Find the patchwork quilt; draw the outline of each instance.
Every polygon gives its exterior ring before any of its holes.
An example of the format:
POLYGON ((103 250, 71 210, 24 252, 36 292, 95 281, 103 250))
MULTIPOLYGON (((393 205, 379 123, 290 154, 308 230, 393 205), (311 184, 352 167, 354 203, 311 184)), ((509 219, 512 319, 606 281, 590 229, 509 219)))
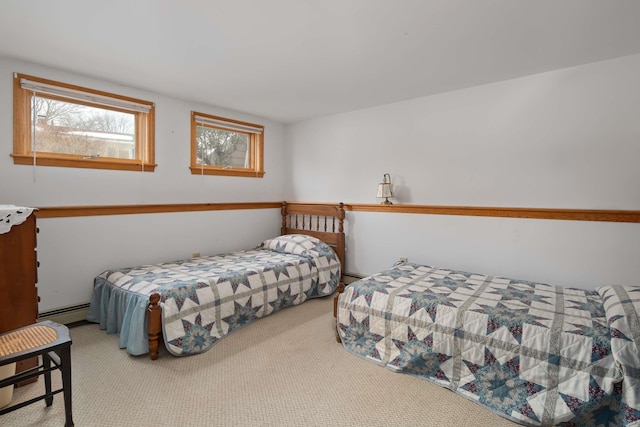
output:
POLYGON ((120 334, 120 348, 127 348, 131 354, 143 354, 149 352, 144 321, 149 296, 157 291, 161 296, 164 343, 169 352, 175 355, 188 355, 204 352, 225 336, 243 326, 286 307, 300 304, 308 299, 332 294, 338 285, 341 274, 340 261, 331 247, 314 237, 303 235, 286 235, 265 241, 256 249, 168 263, 106 271, 95 278, 93 295, 88 320, 100 323, 107 332, 120 334))
POLYGON ((349 285, 339 298, 337 318, 339 334, 344 347, 354 354, 395 371, 406 373, 434 382, 486 407, 498 414, 521 424, 539 426, 640 426, 640 321, 640 287, 604 286, 595 290, 574 289, 401 262, 392 268, 349 285))

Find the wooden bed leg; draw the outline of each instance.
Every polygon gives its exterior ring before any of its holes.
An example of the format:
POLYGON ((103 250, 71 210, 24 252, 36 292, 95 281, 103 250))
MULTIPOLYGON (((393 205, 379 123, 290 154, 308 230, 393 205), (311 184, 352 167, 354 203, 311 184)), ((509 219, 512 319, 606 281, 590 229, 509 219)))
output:
POLYGON ((340 294, 344 292, 345 288, 344 282, 340 281, 338 285, 336 294, 334 297, 334 302, 333 313, 334 317, 336 320, 335 330, 336 336, 336 341, 341 344, 341 340, 338 331, 337 317, 338 303, 338 299, 340 294))
POLYGON ((160 296, 157 292, 150 296, 148 309, 147 310, 148 330, 149 348, 151 360, 156 360, 158 356, 159 338, 160 340, 162 322, 161 318, 162 310, 159 304, 160 296))

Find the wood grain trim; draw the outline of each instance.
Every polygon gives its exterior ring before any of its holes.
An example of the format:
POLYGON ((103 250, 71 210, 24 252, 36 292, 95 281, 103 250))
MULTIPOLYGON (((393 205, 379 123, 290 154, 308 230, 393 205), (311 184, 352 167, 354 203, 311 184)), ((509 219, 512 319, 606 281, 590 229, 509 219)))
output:
POLYGON ((190 204, 165 204, 131 205, 93 206, 39 207, 35 213, 37 218, 53 218, 87 216, 138 214, 184 212, 223 210, 269 209, 274 208, 281 208, 283 202, 240 202, 236 203, 212 203, 190 204))
POLYGON ((237 169, 226 169, 219 167, 215 167, 207 166, 203 168, 199 166, 193 167, 193 165, 190 169, 192 175, 209 175, 232 176, 245 177, 258 178, 262 178, 265 174, 265 172, 258 172, 249 170, 237 169))
POLYGON ((640 210, 605 210, 571 209, 527 208, 499 207, 453 206, 418 205, 398 204, 391 205, 371 204, 347 204, 344 209, 356 212, 381 212, 423 214, 450 215, 498 217, 565 220, 594 221, 640 223, 640 210))
MULTIPOLYGON (((49 166, 117 170, 154 172, 156 166, 155 161, 155 104, 152 102, 78 86, 18 73, 14 73, 13 86, 13 124, 14 134, 12 155, 15 164, 22 165, 33 165, 34 159, 31 142, 32 138, 31 119, 31 103, 33 92, 22 88, 21 81, 23 79, 94 95, 145 105, 149 107, 148 113, 134 112, 113 106, 102 106, 102 108, 135 114, 136 130, 136 153, 140 153, 136 159, 104 158, 88 160, 84 156, 36 151, 35 162, 37 166, 49 166)), ((68 98, 47 94, 46 98, 69 102, 68 98)), ((96 107, 95 103, 74 99, 73 103, 96 107)))
MULTIPOLYGON (((242 177, 263 178, 265 174, 264 167, 264 126, 257 124, 211 115, 195 111, 191 111, 191 153, 190 157, 191 161, 190 169, 192 175, 213 175, 242 177), (247 134, 249 137, 249 144, 248 148, 250 164, 248 168, 228 168, 217 166, 199 164, 197 160, 197 122, 196 117, 209 118, 219 122, 224 122, 260 129, 259 133, 239 131, 238 132, 247 134)), ((214 128, 226 129, 223 124, 219 126, 209 125, 214 128)))
MULTIPOLYGON (((640 210, 597 210, 493 207, 415 205, 397 204, 392 205, 370 204, 344 204, 345 210, 357 212, 378 212, 424 214, 475 216, 521 218, 566 220, 640 223, 640 210)), ((169 204, 94 206, 41 207, 35 212, 37 218, 51 218, 85 216, 136 214, 221 210, 265 209, 281 208, 283 202, 242 202, 238 203, 169 204)), ((326 203, 310 203, 286 202, 291 207, 298 207, 305 212, 307 205, 326 205, 326 203)))
POLYGON ((306 203, 286 202, 287 214, 316 215, 334 217, 341 219, 345 219, 344 210, 344 206, 337 203, 306 203))
MULTIPOLYGON (((120 161, 112 159, 103 158, 93 159, 84 159, 75 157, 60 155, 54 155, 39 153, 36 158, 36 166, 53 166, 98 169, 120 170, 133 171, 140 171, 144 166, 144 172, 153 172, 157 164, 146 164, 142 165, 139 160, 124 160, 120 161)), ((33 165, 33 155, 11 154, 14 160, 14 164, 25 165, 33 165)))

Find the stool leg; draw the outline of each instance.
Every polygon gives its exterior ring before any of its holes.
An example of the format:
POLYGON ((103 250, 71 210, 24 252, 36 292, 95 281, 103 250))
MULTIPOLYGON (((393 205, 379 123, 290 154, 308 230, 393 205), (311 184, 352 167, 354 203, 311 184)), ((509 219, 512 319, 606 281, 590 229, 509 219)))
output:
MULTIPOLYGON (((44 373, 45 389, 46 396, 45 401, 47 407, 51 406, 53 402, 53 396, 51 393, 52 389, 51 384, 51 371, 49 371, 44 373)), ((45 371, 51 367, 51 359, 48 353, 42 353, 42 360, 43 366, 45 371)))
POLYGON ((63 390, 65 409, 65 427, 73 427, 74 425, 72 417, 72 396, 71 365, 70 344, 60 349, 61 371, 63 386, 63 390))

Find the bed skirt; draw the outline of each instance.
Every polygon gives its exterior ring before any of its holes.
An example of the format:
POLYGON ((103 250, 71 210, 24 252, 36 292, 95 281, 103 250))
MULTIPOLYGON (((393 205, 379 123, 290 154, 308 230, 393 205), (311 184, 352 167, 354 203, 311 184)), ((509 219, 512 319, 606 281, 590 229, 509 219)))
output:
POLYGON ((126 349, 129 354, 140 355, 149 353, 149 349, 146 314, 149 297, 111 286, 104 279, 97 277, 95 281, 87 320, 99 324, 101 329, 110 334, 115 333, 119 335, 119 348, 126 349))

